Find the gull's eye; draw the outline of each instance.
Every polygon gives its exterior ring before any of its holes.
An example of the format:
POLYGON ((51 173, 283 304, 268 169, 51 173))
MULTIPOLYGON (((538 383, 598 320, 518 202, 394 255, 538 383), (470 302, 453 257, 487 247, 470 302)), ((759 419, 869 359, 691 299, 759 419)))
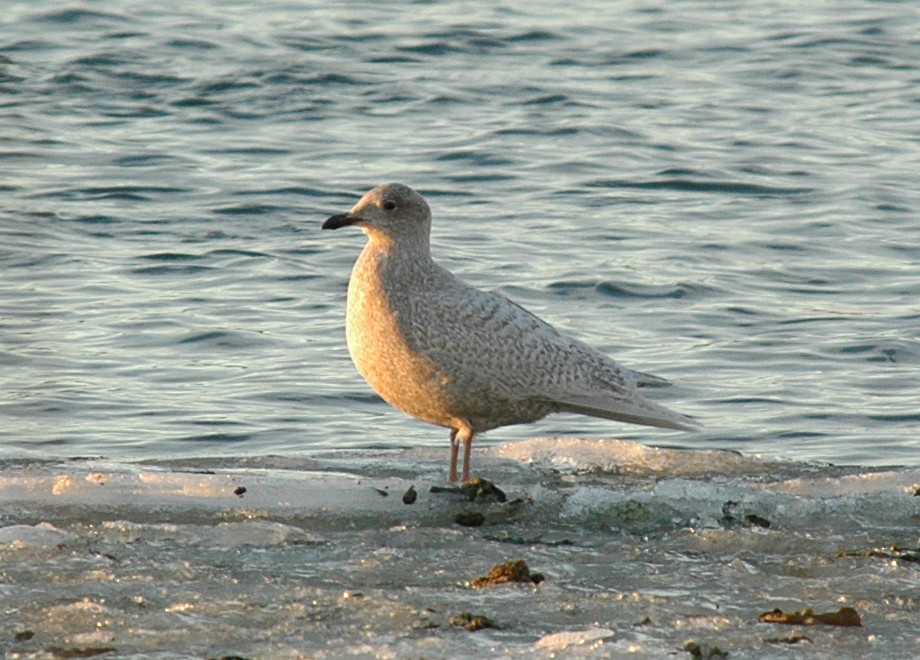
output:
POLYGON ((396 204, 394 201, 390 200, 386 200, 383 204, 383 208, 386 210, 392 210, 396 208, 396 204))

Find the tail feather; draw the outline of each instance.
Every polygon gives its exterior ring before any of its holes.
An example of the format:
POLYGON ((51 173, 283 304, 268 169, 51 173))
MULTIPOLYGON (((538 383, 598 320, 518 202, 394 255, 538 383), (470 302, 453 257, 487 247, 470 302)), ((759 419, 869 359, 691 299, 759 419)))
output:
POLYGON ((643 372, 634 372, 636 379, 637 387, 665 387, 673 385, 669 380, 643 372))
POLYGON ((568 395, 555 401, 561 410, 590 416, 643 425, 686 431, 698 430, 701 425, 692 418, 674 411, 635 394, 627 398, 607 398, 598 396, 568 395))

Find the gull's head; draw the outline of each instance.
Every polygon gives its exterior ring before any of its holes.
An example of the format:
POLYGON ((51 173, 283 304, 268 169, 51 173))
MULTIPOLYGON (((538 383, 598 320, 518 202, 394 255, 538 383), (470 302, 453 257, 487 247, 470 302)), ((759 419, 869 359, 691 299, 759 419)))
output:
POLYGON ((348 213, 331 216, 322 225, 322 229, 335 229, 349 225, 356 225, 370 237, 384 236, 396 240, 402 237, 422 237, 427 241, 430 230, 431 216, 429 206, 422 196, 406 185, 395 183, 390 183, 375 187, 364 195, 348 213))

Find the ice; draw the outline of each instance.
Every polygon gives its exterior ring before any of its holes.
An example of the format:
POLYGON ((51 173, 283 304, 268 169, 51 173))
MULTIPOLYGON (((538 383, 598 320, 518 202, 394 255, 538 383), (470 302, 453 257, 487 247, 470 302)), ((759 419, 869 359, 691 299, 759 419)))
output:
POLYGON ((903 493, 912 494, 920 491, 920 469, 903 469, 897 471, 891 470, 866 472, 838 477, 821 476, 809 478, 795 478, 771 485, 770 489, 776 492, 814 497, 838 497, 846 495, 867 495, 885 493, 903 493))
POLYGON ((666 473, 670 475, 735 474, 748 474, 769 471, 770 463, 729 451, 686 451, 647 446, 630 441, 613 439, 591 439, 575 437, 533 438, 532 439, 504 444, 489 449, 488 453, 495 456, 562 471, 609 471, 621 473, 666 473))
POLYGON ((130 464, 99 460, 0 462, 0 597, 6 614, 0 624, 0 656, 99 653, 152 659, 177 650, 198 657, 462 657, 564 655, 576 657, 659 657, 684 654, 687 642, 728 652, 732 658, 796 657, 805 646, 773 641, 803 632, 811 641, 806 649, 824 657, 910 657, 920 640, 916 583, 920 562, 916 528, 920 499, 912 495, 917 469, 871 470, 769 460, 728 452, 657 449, 622 440, 538 438, 480 448, 476 464, 506 492, 508 502, 470 501, 460 494, 430 492, 443 484, 443 452, 427 449, 332 451, 303 457, 247 457, 130 464), (757 615, 774 608, 834 611, 845 605, 856 608, 863 620, 863 629, 802 628, 757 623, 757 615), (508 584, 474 591, 467 584, 497 564, 520 558, 547 579, 539 584, 508 584), (470 632, 449 622, 462 611, 485 616, 500 627, 470 632), (456 513, 483 513, 481 528, 455 524, 456 513), (418 502, 404 505, 402 495, 413 484, 418 502))
POLYGON ((36 525, 16 524, 0 528, 0 546, 8 546, 16 549, 29 548, 50 548, 75 538, 73 534, 59 530, 49 523, 42 522, 36 525))
POLYGON ((358 476, 329 471, 301 472, 261 469, 239 469, 226 471, 169 469, 164 467, 131 465, 101 462, 65 464, 40 464, 24 469, 7 469, 0 473, 0 504, 14 505, 20 502, 53 506, 82 507, 97 511, 135 510, 141 519, 162 518, 176 511, 198 512, 213 509, 229 512, 263 511, 279 513, 294 512, 300 515, 309 511, 317 513, 352 510, 355 514, 372 515, 375 511, 388 509, 380 491, 402 483, 392 479, 380 483, 380 490, 375 490, 376 479, 364 480, 358 476))
POLYGON ((585 630, 556 632, 545 636, 535 642, 535 648, 553 653, 563 651, 569 647, 576 645, 581 646, 596 644, 615 636, 615 631, 610 629, 596 627, 585 630))

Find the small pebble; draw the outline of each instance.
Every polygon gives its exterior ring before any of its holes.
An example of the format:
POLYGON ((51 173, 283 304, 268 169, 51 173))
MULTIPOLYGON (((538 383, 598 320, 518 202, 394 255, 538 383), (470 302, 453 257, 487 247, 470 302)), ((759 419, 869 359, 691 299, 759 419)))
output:
POLYGON ((410 505, 415 503, 417 499, 417 492, 412 484, 407 491, 403 494, 402 498, 403 504, 410 505))

